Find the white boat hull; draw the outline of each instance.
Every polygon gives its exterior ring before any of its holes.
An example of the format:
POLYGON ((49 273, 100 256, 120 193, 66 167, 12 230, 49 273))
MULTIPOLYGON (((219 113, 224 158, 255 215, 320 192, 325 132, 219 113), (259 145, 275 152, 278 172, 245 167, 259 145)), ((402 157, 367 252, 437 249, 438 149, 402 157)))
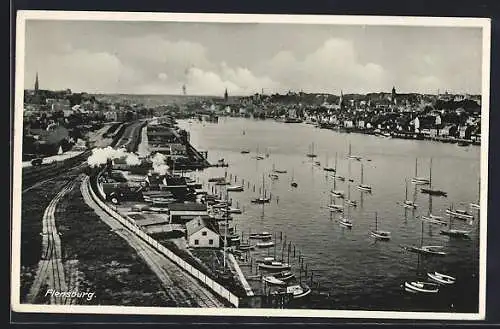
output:
POLYGON ((432 280, 440 284, 447 285, 455 284, 456 278, 441 273, 435 272, 433 273, 427 273, 427 276, 432 280))

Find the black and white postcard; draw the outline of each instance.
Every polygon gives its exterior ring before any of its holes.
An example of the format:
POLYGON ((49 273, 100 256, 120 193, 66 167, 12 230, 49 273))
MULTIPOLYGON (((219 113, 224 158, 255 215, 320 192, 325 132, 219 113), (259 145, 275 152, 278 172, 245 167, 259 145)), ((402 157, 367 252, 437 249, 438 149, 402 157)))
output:
POLYGON ((490 20, 477 18, 147 13, 106 12, 22 11, 17 15, 13 213, 12 224, 12 306, 14 311, 51 313, 140 314, 480 320, 485 318, 490 20))

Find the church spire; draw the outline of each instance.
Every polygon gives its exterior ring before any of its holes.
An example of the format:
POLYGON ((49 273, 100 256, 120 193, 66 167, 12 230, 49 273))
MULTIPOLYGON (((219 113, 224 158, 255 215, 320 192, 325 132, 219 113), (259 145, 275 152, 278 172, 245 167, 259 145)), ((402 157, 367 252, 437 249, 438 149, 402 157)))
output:
POLYGON ((224 101, 227 102, 228 100, 228 96, 227 87, 225 90, 224 97, 224 101))

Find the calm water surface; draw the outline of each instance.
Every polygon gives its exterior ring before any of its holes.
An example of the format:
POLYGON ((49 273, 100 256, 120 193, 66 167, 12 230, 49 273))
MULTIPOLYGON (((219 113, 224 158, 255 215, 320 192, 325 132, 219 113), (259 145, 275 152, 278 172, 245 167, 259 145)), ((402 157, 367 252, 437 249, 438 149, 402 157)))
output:
MULTIPOLYGON (((244 210, 243 214, 234 216, 237 230, 244 233, 266 231, 281 233, 300 251, 313 274, 314 294, 304 307, 335 309, 476 312, 478 305, 478 226, 477 213, 472 223, 459 220, 453 221, 453 227, 473 230, 470 240, 453 239, 439 234, 441 227, 425 223, 423 237, 424 245, 444 245, 448 253, 445 257, 422 257, 402 250, 400 244, 420 244, 422 223, 417 217, 432 209, 432 213, 446 217, 444 210, 452 204, 457 208, 467 209, 469 202, 477 202, 480 162, 480 147, 472 146, 463 148, 456 145, 421 141, 391 139, 359 134, 348 134, 319 129, 307 124, 288 124, 267 120, 256 120, 240 118, 221 118, 218 124, 181 120, 178 125, 190 132, 192 144, 200 150, 207 150, 209 161, 214 162, 222 158, 230 164, 229 168, 211 168, 198 174, 201 180, 207 182, 208 177, 227 175, 239 184, 244 183, 246 191, 229 195, 244 210), (347 193, 349 181, 337 182, 321 168, 325 165, 333 166, 337 153, 337 171, 339 175, 352 177, 351 198, 357 200, 358 206, 350 211, 353 224, 352 230, 343 228, 335 220, 338 215, 332 215, 326 207, 330 202, 329 190, 334 187, 347 193), (438 295, 428 296, 410 295, 400 287, 405 280, 424 279, 428 271, 444 272, 457 277, 457 283, 452 287, 442 289, 438 295), (418 158, 418 176, 429 176, 429 166, 431 157, 433 186, 448 192, 448 197, 433 197, 430 205, 428 195, 421 194, 408 184, 408 198, 415 198, 418 207, 415 211, 405 210, 399 203, 405 199, 405 180, 414 176, 416 158, 418 158), (375 225, 375 211, 378 215, 378 228, 392 232, 392 239, 387 242, 375 242, 368 234, 375 225), (266 193, 273 195, 271 203, 264 206, 251 204, 250 199, 259 196, 264 173, 266 193), (361 193, 356 187, 361 177, 361 164, 364 168, 364 183, 372 185, 372 194, 361 193), (273 167, 288 171, 273 182, 268 175, 273 167), (305 154, 311 151, 312 144, 322 166, 316 166, 305 154), (363 161, 346 160, 350 143, 352 154, 363 156, 363 161), (257 152, 261 154, 269 153, 269 157, 259 161, 254 158, 257 152), (292 176, 299 186, 295 189, 290 186, 292 176), (240 154, 244 148, 250 150, 250 154, 240 154)), ((253 257, 258 258, 270 251, 255 251, 253 257)), ((290 260, 297 275, 297 260, 290 260)))

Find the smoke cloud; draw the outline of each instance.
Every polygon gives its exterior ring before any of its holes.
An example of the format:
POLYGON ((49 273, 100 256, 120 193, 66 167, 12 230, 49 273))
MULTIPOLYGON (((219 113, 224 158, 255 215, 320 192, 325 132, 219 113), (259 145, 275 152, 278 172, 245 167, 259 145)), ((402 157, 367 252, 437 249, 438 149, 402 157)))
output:
POLYGON ((100 165, 106 164, 108 160, 125 159, 125 163, 128 165, 140 165, 141 161, 137 155, 133 153, 129 153, 123 148, 119 149, 115 149, 109 146, 105 148, 93 148, 92 153, 87 160, 88 165, 91 167, 96 167, 100 165))
POLYGON ((153 172, 163 175, 167 174, 168 170, 170 169, 168 165, 165 164, 166 157, 165 155, 160 153, 156 153, 151 159, 152 162, 153 172))

